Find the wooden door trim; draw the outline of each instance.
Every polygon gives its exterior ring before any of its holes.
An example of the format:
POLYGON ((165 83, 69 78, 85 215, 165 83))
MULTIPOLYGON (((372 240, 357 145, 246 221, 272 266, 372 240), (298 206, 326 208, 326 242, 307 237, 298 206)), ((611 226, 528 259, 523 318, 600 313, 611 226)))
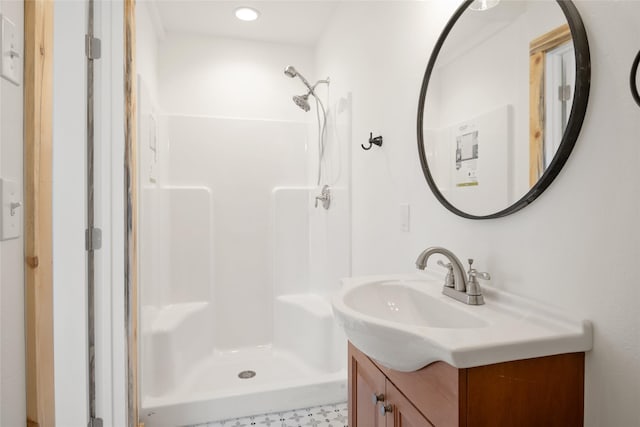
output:
POLYGON ((25 182, 24 194, 25 269, 26 405, 27 426, 47 427, 55 425, 53 342, 52 199, 52 117, 53 55, 53 0, 25 0, 24 5, 24 156, 25 182))
POLYGON ((571 31, 568 23, 560 26, 538 37, 530 42, 530 55, 539 52, 545 52, 563 44, 572 39, 571 31))
POLYGON ((530 42, 530 73, 529 84, 530 88, 529 105, 529 133, 530 137, 529 146, 529 183, 530 189, 536 184, 544 172, 544 127, 545 123, 544 106, 545 75, 546 61, 546 52, 571 40, 572 36, 569 24, 564 24, 538 37, 530 42))
POLYGON ((138 275, 137 242, 138 195, 137 184, 137 143, 136 138, 137 114, 135 46, 136 41, 135 20, 135 0, 124 0, 124 66, 125 100, 125 192, 126 196, 125 207, 125 225, 126 229, 125 244, 125 318, 127 333, 127 365, 128 427, 138 427, 139 417, 138 335, 138 275))

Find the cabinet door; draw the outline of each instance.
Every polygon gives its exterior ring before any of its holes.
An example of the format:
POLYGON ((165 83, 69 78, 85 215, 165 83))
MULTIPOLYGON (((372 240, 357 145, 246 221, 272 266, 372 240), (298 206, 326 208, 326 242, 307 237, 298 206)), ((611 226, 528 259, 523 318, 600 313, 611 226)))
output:
POLYGON ((380 408, 383 402, 376 402, 376 396, 384 400, 385 386, 385 377, 370 360, 351 345, 349 345, 349 427, 385 427, 385 416, 381 413, 380 408))
POLYGON ((386 381, 386 408, 391 407, 391 412, 386 412, 386 423, 385 427, 434 427, 406 398, 390 381, 386 381))

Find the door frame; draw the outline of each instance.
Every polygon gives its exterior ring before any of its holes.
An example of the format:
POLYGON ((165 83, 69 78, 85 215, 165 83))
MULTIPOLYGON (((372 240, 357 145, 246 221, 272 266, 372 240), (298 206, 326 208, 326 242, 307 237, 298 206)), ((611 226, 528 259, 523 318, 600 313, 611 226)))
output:
MULTIPOLYGON (((31 427, 55 427, 54 348, 53 323, 53 227, 52 219, 53 73, 54 0, 24 0, 24 216, 25 308, 26 426, 31 427)), ((125 375, 127 359, 127 337, 125 329, 124 269, 127 264, 124 226, 125 198, 123 166, 125 158, 123 147, 125 97, 122 89, 124 36, 125 26, 121 20, 130 11, 133 20, 134 0, 123 0, 110 3, 103 10, 109 19, 101 21, 105 35, 106 55, 102 72, 112 78, 104 81, 102 90, 112 95, 103 99, 102 114, 109 115, 102 135, 104 156, 102 167, 104 183, 110 182, 111 200, 104 199, 103 213, 107 229, 103 277, 104 285, 100 295, 101 317, 100 376, 105 382, 100 387, 100 408, 114 425, 124 425, 123 417, 137 420, 137 362, 133 359, 134 376, 133 391, 128 391, 125 375), (127 411, 127 396, 133 396, 133 411, 127 411), (124 4, 129 5, 123 15, 124 4), (112 81, 121 88, 111 86, 112 81)), ((128 148, 135 140, 135 107, 130 118, 128 148)), ((135 98, 126 97, 127 105, 135 105, 135 98)), ((132 318, 137 328, 137 312, 132 318)), ((130 38, 127 43, 134 47, 134 39, 130 38)), ((134 263, 129 271, 136 272, 134 263)))
POLYGON ((127 422, 129 427, 137 427, 139 422, 139 399, 138 352, 138 262, 137 254, 138 212, 137 167, 137 134, 136 61, 135 0, 124 0, 124 74, 125 96, 125 159, 125 251, 125 322, 127 346, 127 398, 128 418, 127 422))
POLYGON ((529 109, 530 113, 529 126, 529 184, 531 188, 536 184, 545 171, 544 160, 545 117, 544 108, 546 55, 549 51, 573 39, 569 24, 564 24, 538 37, 530 42, 529 79, 529 109))
POLYGON ((46 427, 55 425, 53 342, 53 289, 52 182, 52 113, 53 63, 53 0, 24 0, 24 159, 25 181, 24 195, 25 271, 26 406, 27 427, 46 427))

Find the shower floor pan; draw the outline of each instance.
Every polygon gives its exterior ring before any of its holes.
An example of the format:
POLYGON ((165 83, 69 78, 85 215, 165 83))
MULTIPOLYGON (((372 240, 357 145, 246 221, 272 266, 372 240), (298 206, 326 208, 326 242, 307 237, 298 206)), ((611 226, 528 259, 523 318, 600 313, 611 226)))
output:
POLYGON ((144 396, 140 416, 147 427, 173 427, 251 415, 338 402, 346 400, 347 394, 346 381, 347 373, 345 369, 331 373, 327 373, 311 367, 292 353, 268 346, 263 346, 222 352, 217 351, 194 366, 179 385, 171 392, 159 397, 144 396), (254 377, 245 371, 256 372, 254 377))

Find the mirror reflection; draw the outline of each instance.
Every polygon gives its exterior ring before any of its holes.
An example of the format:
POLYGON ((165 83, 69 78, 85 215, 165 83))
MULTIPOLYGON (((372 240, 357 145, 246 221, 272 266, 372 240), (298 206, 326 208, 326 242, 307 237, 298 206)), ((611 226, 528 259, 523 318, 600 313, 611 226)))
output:
POLYGON ((442 196, 455 208, 473 216, 492 215, 513 205, 535 186, 553 161, 565 133, 572 106, 576 77, 574 44, 566 17, 559 5, 552 1, 503 1, 486 8, 474 7, 475 2, 460 15, 443 43, 430 75, 424 106, 423 126, 424 154, 432 178, 442 196))

